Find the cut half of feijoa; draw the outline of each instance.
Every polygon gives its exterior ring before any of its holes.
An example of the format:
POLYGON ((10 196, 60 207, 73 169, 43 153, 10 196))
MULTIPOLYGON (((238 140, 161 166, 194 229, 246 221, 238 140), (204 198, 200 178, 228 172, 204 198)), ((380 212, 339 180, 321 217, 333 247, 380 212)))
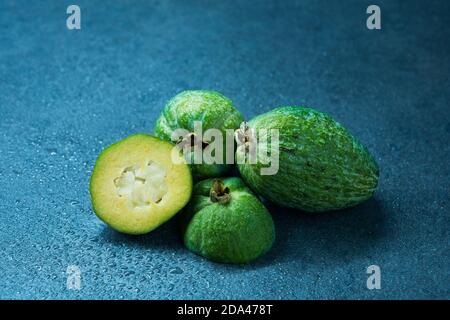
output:
POLYGON ((169 219, 182 209, 189 200, 192 192, 192 176, 190 170, 183 157, 172 144, 149 135, 140 134, 131 136, 108 147, 101 153, 96 162, 90 181, 90 190, 93 209, 98 217, 108 225, 117 231, 129 234, 143 234, 151 231, 169 219))

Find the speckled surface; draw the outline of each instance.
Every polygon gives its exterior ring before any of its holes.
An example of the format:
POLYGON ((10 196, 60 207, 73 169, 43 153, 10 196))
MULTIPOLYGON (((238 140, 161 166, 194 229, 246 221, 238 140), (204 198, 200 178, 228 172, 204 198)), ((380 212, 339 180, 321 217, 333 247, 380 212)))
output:
POLYGON ((236 298, 311 299, 450 298, 449 174, 450 96, 450 29, 448 25, 449 1, 376 1, 382 9, 382 31, 368 31, 365 25, 367 1, 146 1, 74 1, 82 8, 82 31, 68 31, 65 25, 67 1, 3 1, 0 6, 0 298, 120 298, 169 299, 236 298), (230 97, 247 118, 280 105, 303 104, 328 112, 353 132, 374 154, 381 168, 380 185, 375 197, 357 208, 340 212, 312 215, 271 206, 278 237, 274 249, 257 263, 245 267, 214 264, 184 250, 172 221, 147 236, 134 237, 117 234, 104 226, 92 213, 88 190, 89 177, 96 157, 104 147, 133 133, 151 132, 159 111, 170 97, 187 88, 215 89, 230 97), (81 269, 81 290, 67 290, 66 285, 66 267, 75 264, 81 269), (367 290, 366 285, 366 267, 380 265, 382 290, 367 290))

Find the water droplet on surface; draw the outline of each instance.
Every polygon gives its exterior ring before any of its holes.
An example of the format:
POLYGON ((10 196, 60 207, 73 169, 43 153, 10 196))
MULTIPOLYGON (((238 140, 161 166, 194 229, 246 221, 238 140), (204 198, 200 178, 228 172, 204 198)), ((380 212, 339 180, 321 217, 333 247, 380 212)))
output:
POLYGON ((169 271, 170 274, 182 274, 184 272, 181 268, 177 267, 174 268, 169 271))
POLYGON ((56 155, 57 153, 57 149, 53 148, 46 148, 46 151, 51 155, 56 155))

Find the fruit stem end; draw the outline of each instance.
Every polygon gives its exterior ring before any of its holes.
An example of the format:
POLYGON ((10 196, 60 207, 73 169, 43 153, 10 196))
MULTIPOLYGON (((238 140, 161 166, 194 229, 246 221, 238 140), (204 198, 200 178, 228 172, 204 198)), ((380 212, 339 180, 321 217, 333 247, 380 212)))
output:
POLYGON ((225 204, 229 202, 231 199, 231 194, 229 188, 225 186, 222 180, 216 179, 212 182, 212 186, 210 190, 210 199, 212 202, 216 202, 221 204, 225 204))

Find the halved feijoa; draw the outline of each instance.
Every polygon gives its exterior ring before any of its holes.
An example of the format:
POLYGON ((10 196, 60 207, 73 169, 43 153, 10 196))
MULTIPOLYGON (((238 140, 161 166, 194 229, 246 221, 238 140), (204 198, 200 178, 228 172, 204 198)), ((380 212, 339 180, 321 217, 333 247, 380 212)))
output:
POLYGON ((115 230, 130 234, 143 234, 151 231, 169 219, 185 206, 189 200, 192 192, 192 178, 190 170, 183 157, 172 144, 149 135, 139 134, 131 136, 108 147, 101 153, 96 162, 90 181, 90 190, 93 208, 97 216, 115 230))

